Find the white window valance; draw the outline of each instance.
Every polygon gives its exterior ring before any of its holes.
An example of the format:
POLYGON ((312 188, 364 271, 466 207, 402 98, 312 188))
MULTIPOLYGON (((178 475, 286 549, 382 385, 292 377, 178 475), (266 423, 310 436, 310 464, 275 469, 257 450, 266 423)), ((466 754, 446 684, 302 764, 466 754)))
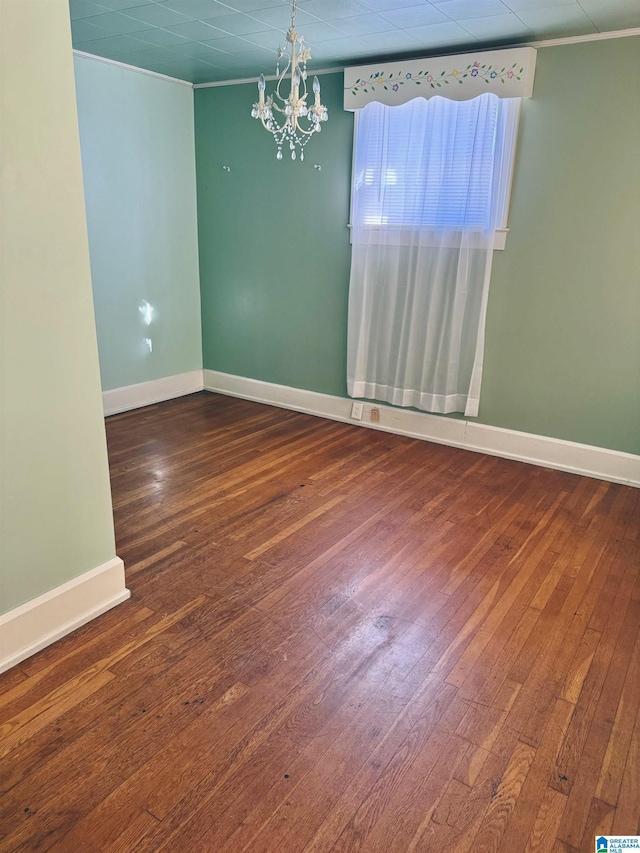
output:
POLYGON ((510 49, 419 59, 346 68, 344 74, 344 108, 351 111, 363 108, 370 102, 375 101, 391 106, 401 105, 417 97, 429 98, 437 95, 459 101, 470 100, 487 91, 505 98, 532 97, 536 57, 536 50, 532 48, 510 49))

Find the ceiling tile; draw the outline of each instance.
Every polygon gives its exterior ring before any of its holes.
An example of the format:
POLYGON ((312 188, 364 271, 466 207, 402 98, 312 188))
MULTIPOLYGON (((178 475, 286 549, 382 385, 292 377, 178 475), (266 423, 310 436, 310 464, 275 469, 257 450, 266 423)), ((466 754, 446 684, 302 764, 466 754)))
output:
MULTIPOLYGON (((282 4, 280 6, 257 10, 251 12, 251 17, 257 20, 279 29, 288 30, 291 25, 291 8, 282 4)), ((313 23, 317 23, 317 18, 302 11, 298 10, 296 21, 296 28, 299 32, 305 29, 307 24, 313 23)))
POLYGON ((170 68, 174 73, 180 70, 188 79, 188 75, 200 71, 205 71, 211 68, 216 68, 211 63, 207 63, 201 60, 195 59, 183 58, 175 62, 167 64, 167 68, 170 68))
POLYGON ((173 54, 174 60, 181 59, 196 59, 211 64, 222 65, 225 57, 223 53, 212 46, 197 42, 187 42, 184 44, 172 46, 166 49, 173 54))
POLYGON ((176 57, 168 50, 160 47, 150 48, 142 41, 140 45, 141 50, 139 50, 122 55, 127 57, 127 61, 131 62, 134 58, 137 63, 141 61, 145 63, 152 63, 157 66, 160 63, 176 62, 176 57))
POLYGON ((343 32, 356 37, 361 35, 380 32, 389 31, 394 29, 394 25, 377 14, 372 13, 364 15, 360 15, 355 17, 341 19, 335 22, 335 26, 343 32))
POLYGON ((70 0, 70 15, 72 20, 76 20, 93 16, 109 11, 106 7, 93 3, 88 0, 70 0))
POLYGON ((509 11, 505 5, 499 0, 437 0, 436 4, 438 8, 451 19, 457 21, 461 21, 469 18, 480 17, 485 17, 507 13, 509 11))
POLYGON ((326 57, 321 57, 316 67, 320 70, 333 65, 350 65, 367 63, 371 62, 371 49, 358 43, 354 43, 354 49, 347 55, 344 54, 336 56, 327 55, 326 57))
POLYGON ((93 40, 87 45, 90 45, 90 53, 109 58, 115 53, 126 54, 135 52, 140 50, 141 42, 127 35, 119 35, 97 40, 93 40))
POLYGON ((463 23, 464 29, 476 37, 483 40, 512 39, 519 41, 533 38, 534 34, 522 21, 518 16, 510 13, 508 14, 479 18, 466 19, 463 23))
POLYGON ((443 24, 435 24, 430 26, 413 28, 411 32, 420 42, 426 49, 450 46, 456 47, 475 42, 475 37, 460 25, 454 22, 448 22, 443 24))
POLYGON ((364 5, 371 10, 377 12, 402 8, 406 8, 412 6, 424 6, 424 0, 360 0, 364 5))
POLYGON ((190 18, 158 4, 150 5, 127 9, 127 15, 153 26, 166 27, 188 22, 190 18))
POLYGON ((147 59, 144 52, 126 55, 118 55, 111 57, 130 66, 141 68, 156 73, 181 79, 175 74, 169 74, 168 69, 169 62, 147 59))
POLYGON ((234 36, 227 36, 227 37, 210 42, 210 45, 226 53, 233 54, 243 53, 256 47, 255 45, 245 39, 234 36))
POLYGON ((138 20, 118 12, 110 12, 91 18, 91 24, 98 26, 110 35, 123 35, 147 29, 149 25, 143 21, 138 20))
POLYGON ((355 0, 301 0, 298 10, 303 10, 323 20, 328 21, 340 18, 349 17, 361 14, 365 14, 370 11, 368 8, 355 0))
POLYGON ((165 75, 193 82, 209 82, 215 74, 223 70, 199 60, 195 59, 185 59, 174 63, 168 63, 162 72, 165 75))
POLYGON ((577 0, 503 0, 503 3, 517 14, 521 11, 525 11, 540 8, 546 8, 554 6, 569 5, 575 5, 577 0))
POLYGON ((413 37, 407 32, 403 30, 396 30, 388 33, 382 33, 368 34, 361 36, 359 40, 369 48, 373 50, 378 50, 383 53, 387 53, 396 50, 406 50, 417 47, 419 40, 413 37))
POLYGON ((327 23, 321 22, 305 25, 301 32, 304 36, 307 43, 313 44, 317 42, 335 39, 344 37, 344 33, 337 28, 339 22, 335 21, 336 26, 327 23))
POLYGON ((147 69, 147 66, 143 59, 133 61, 133 57, 138 57, 145 52, 135 53, 136 54, 128 53, 121 53, 116 51, 112 53, 107 57, 110 61, 114 61, 135 67, 141 67, 148 71, 153 69, 147 69))
POLYGON ((448 22, 448 18, 434 6, 430 5, 424 5, 420 7, 411 7, 380 12, 380 16, 389 21, 399 28, 408 29, 415 26, 424 26, 439 23, 443 23, 448 22))
MULTIPOLYGON (((305 26, 301 33, 304 37, 307 44, 313 46, 318 42, 344 37, 344 33, 329 24, 321 22, 305 26)), ((284 31, 272 30, 264 33, 247 34, 246 38, 255 44, 267 48, 272 48, 274 52, 284 44, 284 31)))
POLYGON ((321 60, 326 63, 326 60, 343 61, 347 58, 360 55, 366 55, 371 51, 368 47, 357 40, 347 38, 317 43, 312 50, 313 60, 321 60))
POLYGON ((113 12, 122 12, 123 10, 136 9, 140 6, 150 6, 154 3, 158 3, 158 0, 99 0, 99 6, 105 6, 113 12))
POLYGON ((157 0, 99 0, 99 4, 111 10, 116 11, 152 4, 157 0))
POLYGON ((161 0, 161 5, 168 9, 196 20, 225 15, 229 13, 229 8, 216 0, 161 0))
MULTIPOLYGON (((233 35, 222 29, 215 27, 211 24, 212 28, 208 38, 204 39, 199 39, 204 43, 208 43, 214 41, 220 41, 228 38, 233 35)), ((213 21, 218 19, 209 19, 213 21)))
POLYGON ((603 32, 621 29, 640 27, 640 0, 610 0, 605 4, 597 0, 579 0, 581 6, 599 30, 603 32))
POLYGON ((154 28, 135 33, 135 38, 156 46, 164 47, 181 43, 185 41, 185 38, 175 33, 159 28, 154 28))
POLYGON ((206 41, 218 38, 225 38, 228 34, 214 26, 200 21, 193 21, 175 26, 167 27, 168 30, 193 41, 206 41))
MULTIPOLYGON (((241 67, 245 68, 250 67, 255 64, 256 70, 258 67, 266 69, 266 73, 271 74, 275 74, 275 60, 272 52, 252 46, 251 50, 237 54, 229 55, 225 60, 225 65, 236 71, 241 67)), ((260 72, 251 72, 251 76, 258 76, 260 72)))
POLYGON ((240 36, 252 33, 270 31, 271 26, 254 18, 242 13, 235 13, 235 14, 204 20, 208 23, 231 34, 240 36))
POLYGON ((581 7, 576 2, 575 6, 566 4, 560 7, 544 8, 520 12, 519 17, 537 36, 546 38, 563 36, 569 34, 584 34, 597 32, 597 28, 581 7))
POLYGON ((80 19, 71 21, 71 28, 74 45, 92 40, 104 38, 109 35, 106 31, 92 24, 86 19, 80 19))
MULTIPOLYGON (((230 79, 228 73, 223 69, 212 69, 206 72, 196 72, 190 77, 189 82, 196 84, 201 84, 214 83, 218 82, 222 83, 230 79)), ((245 75, 237 75, 239 78, 245 75)))
POLYGON ((249 12, 266 9, 272 7, 277 7, 281 5, 281 0, 225 0, 225 4, 236 11, 249 12))
POLYGON ((245 38, 255 46, 270 50, 274 57, 279 46, 283 46, 284 42, 284 33, 278 30, 272 29, 268 31, 250 34, 246 34, 245 38))

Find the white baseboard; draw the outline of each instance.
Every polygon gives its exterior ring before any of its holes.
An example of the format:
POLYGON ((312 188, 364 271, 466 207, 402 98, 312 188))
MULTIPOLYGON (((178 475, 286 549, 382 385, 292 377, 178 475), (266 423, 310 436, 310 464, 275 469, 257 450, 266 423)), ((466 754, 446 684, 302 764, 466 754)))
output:
POLYGON ((353 400, 204 369, 204 389, 211 391, 353 424, 421 439, 618 483, 640 487, 640 456, 578 443, 490 426, 470 421, 445 418, 380 404, 365 403, 363 421, 352 420, 350 414, 353 400), (370 423, 371 412, 374 408, 379 410, 379 423, 370 423))
POLYGON ((203 390, 203 371, 199 369, 194 371, 162 378, 106 391, 102 393, 104 413, 107 416, 164 401, 203 390))
POLYGON ((120 558, 116 557, 109 561, 0 616, 0 673, 17 664, 98 616, 129 598, 131 594, 125 586, 124 564, 120 558))

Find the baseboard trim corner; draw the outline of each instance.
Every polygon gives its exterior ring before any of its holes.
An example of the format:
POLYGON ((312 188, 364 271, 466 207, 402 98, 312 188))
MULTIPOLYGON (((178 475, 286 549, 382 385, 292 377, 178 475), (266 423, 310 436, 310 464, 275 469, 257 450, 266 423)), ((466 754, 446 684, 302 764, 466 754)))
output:
POLYGON ((350 418, 352 399, 334 396, 205 369, 204 373, 204 389, 210 391, 369 428, 380 430, 554 469, 640 488, 640 456, 623 452, 481 424, 472 421, 444 418, 381 404, 365 403, 363 421, 355 421, 350 418), (371 423, 369 419, 373 408, 379 411, 379 422, 371 423))
POLYGON ((0 616, 0 673, 7 670, 129 598, 130 592, 125 585, 124 564, 120 558, 116 557, 103 564, 75 578, 0 616))
POLYGON ((102 392, 104 415, 108 416, 161 402, 203 390, 203 369, 197 370, 110 390, 102 392))

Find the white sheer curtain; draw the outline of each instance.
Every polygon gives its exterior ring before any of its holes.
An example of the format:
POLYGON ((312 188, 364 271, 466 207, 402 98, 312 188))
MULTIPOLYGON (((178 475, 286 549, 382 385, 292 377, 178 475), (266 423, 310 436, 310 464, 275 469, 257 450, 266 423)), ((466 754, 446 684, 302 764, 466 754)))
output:
POLYGON ((477 416, 482 372, 485 320, 495 232, 505 214, 514 154, 520 101, 486 94, 470 101, 454 102, 440 97, 417 99, 396 108, 370 102, 358 115, 352 198, 352 258, 349 301, 347 381, 350 395, 441 413, 460 411, 469 416, 477 416))

